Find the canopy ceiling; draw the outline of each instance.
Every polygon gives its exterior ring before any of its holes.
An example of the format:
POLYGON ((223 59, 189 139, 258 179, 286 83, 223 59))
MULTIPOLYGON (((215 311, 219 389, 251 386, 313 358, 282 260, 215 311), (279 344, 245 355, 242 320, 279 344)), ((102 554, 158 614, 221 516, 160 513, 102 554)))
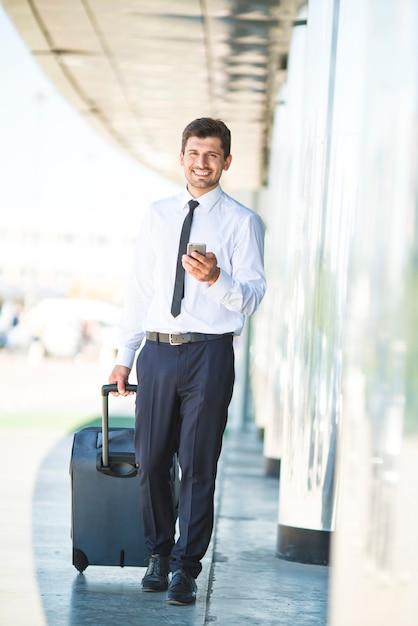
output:
POLYGON ((147 166, 179 182, 184 180, 178 159, 182 129, 190 120, 207 115, 223 119, 231 129, 234 163, 224 180, 228 189, 251 190, 259 188, 265 176, 273 114, 279 86, 284 81, 290 37, 299 1, 290 0, 3 0, 4 7, 36 59, 55 85, 74 106, 106 136, 147 166))

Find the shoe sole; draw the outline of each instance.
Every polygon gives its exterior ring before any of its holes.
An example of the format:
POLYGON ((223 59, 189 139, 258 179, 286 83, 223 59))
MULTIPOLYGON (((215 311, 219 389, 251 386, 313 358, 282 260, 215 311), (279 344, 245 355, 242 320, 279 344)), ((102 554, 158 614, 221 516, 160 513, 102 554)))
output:
POLYGON ((192 604, 196 603, 196 599, 194 599, 189 602, 183 602, 173 599, 168 599, 167 602, 167 604, 179 606, 186 606, 192 604))
POLYGON ((159 589, 145 588, 143 587, 141 588, 143 592, 163 592, 167 591, 168 587, 159 589))

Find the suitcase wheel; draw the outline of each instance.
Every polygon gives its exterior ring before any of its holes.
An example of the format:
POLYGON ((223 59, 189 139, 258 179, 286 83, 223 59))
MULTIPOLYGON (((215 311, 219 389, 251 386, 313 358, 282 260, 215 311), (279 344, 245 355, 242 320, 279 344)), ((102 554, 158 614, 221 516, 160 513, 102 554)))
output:
POLYGON ((85 553, 81 550, 77 549, 73 549, 73 564, 78 571, 82 572, 88 567, 89 563, 88 559, 85 553))

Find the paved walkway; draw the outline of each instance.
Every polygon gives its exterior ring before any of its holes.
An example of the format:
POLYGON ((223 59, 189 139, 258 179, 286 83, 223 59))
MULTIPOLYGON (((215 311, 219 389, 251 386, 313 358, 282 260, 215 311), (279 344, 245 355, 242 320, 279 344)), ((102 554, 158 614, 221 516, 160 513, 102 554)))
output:
MULTIPOLYGON (((166 605, 165 594, 143 594, 139 584, 146 568, 90 567, 81 575, 72 566, 70 530, 70 486, 69 467, 72 439, 62 427, 50 429, 47 422, 34 428, 0 427, 0 626, 164 626, 201 626, 215 623, 219 626, 326 626, 329 568, 282 561, 275 556, 279 480, 265 477, 261 442, 255 430, 228 432, 222 453, 216 495, 216 521, 214 534, 198 580, 198 598, 195 606, 181 607, 166 605)), ((51 380, 55 373, 67 389, 78 389, 82 406, 97 406, 99 385, 94 378, 104 379, 92 366, 89 380, 85 371, 70 369, 63 379, 64 372, 49 364, 23 374, 24 386, 2 361, 2 393, 0 401, 0 421, 5 412, 4 403, 24 405, 35 395, 42 394, 46 405, 50 398, 51 380), (90 400, 87 393, 93 386, 95 390, 90 400), (84 381, 84 392, 77 381, 84 381)), ((65 394, 62 388, 58 393, 61 403, 65 394)), ((74 415, 75 407, 65 407, 74 415)), ((55 405, 50 414, 57 414, 55 405)))
POLYGON ((2 505, 0 551, 2 566, 0 573, 0 625, 5 626, 67 626, 162 625, 195 626, 215 623, 221 626, 274 626, 326 626, 328 568, 285 562, 275 556, 278 490, 279 480, 264 477, 261 445, 255 432, 231 434, 226 438, 218 482, 216 527, 198 584, 198 602, 192 607, 166 606, 164 594, 142 594, 138 584, 145 570, 140 568, 88 567, 84 574, 78 574, 71 564, 70 517, 70 485, 68 469, 72 439, 69 435, 58 439, 56 431, 3 431, 1 435, 1 497, 2 505), (28 449, 36 449, 40 466, 36 472, 36 459, 28 463, 28 449))

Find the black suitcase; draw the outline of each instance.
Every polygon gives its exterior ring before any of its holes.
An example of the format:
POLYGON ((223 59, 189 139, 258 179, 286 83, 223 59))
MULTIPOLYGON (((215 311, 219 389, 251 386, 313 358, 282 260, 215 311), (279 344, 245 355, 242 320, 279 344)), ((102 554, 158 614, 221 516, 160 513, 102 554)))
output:
MULTIPOLYGON (((85 427, 74 434, 70 468, 72 495, 72 528, 73 564, 78 571, 83 572, 89 565, 122 566, 132 566, 145 567, 150 556, 145 544, 140 507, 138 468, 135 459, 133 440, 133 428, 109 428, 108 409, 108 396, 111 391, 117 391, 116 385, 103 385, 102 390, 102 427, 85 427)), ((136 385, 128 385, 127 390, 136 391, 136 385)), ((172 476, 178 476, 175 463, 172 476)), ((173 483, 173 493, 178 490, 173 483)))

